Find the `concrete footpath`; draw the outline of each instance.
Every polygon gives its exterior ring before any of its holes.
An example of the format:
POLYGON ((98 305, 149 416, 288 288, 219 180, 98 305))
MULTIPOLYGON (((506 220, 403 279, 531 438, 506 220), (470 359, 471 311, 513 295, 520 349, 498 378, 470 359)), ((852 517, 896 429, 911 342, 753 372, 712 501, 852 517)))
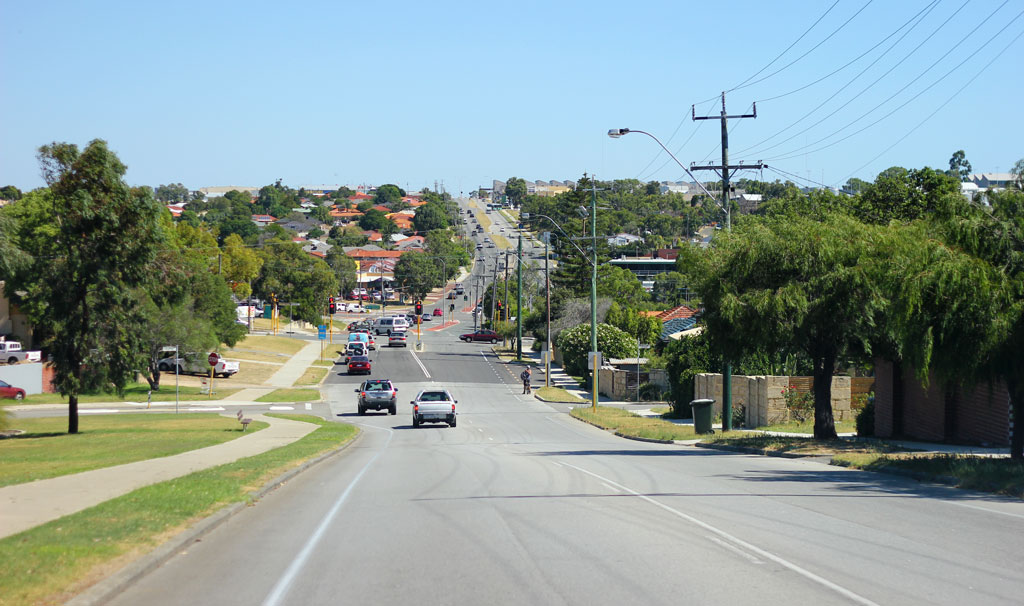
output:
MULTIPOLYGON (((0 538, 6 537, 128 493, 139 488, 252 456, 292 443, 315 430, 317 425, 256 414, 252 419, 267 422, 271 426, 225 443, 169 456, 0 488, 0 538)), ((291 387, 320 356, 320 341, 309 342, 264 383, 265 387, 245 388, 224 399, 194 401, 200 405, 260 405, 255 399, 276 389, 291 387)), ((8 407, 13 412, 50 406, 66 408, 67 404, 8 407)), ((90 408, 105 405, 97 403, 82 408, 90 408)))
POLYGON ((77 512, 145 486, 180 477, 194 472, 259 454, 291 443, 314 431, 318 426, 314 424, 255 415, 253 419, 270 423, 270 427, 221 444, 173 455, 0 488, 0 539, 58 518, 77 512))

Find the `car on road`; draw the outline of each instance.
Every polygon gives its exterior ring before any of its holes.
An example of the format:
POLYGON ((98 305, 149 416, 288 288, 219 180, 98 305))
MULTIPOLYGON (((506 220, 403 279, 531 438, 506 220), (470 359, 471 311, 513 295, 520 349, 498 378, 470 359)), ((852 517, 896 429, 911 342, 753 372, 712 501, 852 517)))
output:
POLYGON ((489 342, 494 344, 503 339, 496 331, 483 329, 472 333, 468 333, 460 335, 460 340, 467 342, 489 342))
POLYGON ((417 427, 423 423, 429 422, 436 423, 446 423, 451 427, 456 427, 456 401, 448 390, 443 388, 432 388, 420 391, 415 400, 410 402, 413 407, 412 418, 413 427, 417 427))
POLYGON ((407 341, 406 332, 392 332, 388 339, 388 346, 391 347, 399 347, 397 346, 406 347, 407 345, 407 341))
POLYGON ((428 322, 432 321, 432 319, 430 315, 426 313, 423 313, 421 317, 421 322, 428 322))
POLYGON ((361 374, 371 374, 371 362, 367 356, 352 356, 348 362, 348 375, 361 374))
POLYGON ((378 411, 385 410, 392 415, 397 415, 397 389, 389 379, 374 379, 365 381, 354 391, 358 394, 357 401, 358 414, 364 415, 366 410, 370 409, 378 411))
POLYGON ((15 387, 4 381, 0 380, 0 398, 5 398, 17 400, 23 400, 26 395, 24 389, 15 387))
POLYGON ((353 341, 348 343, 344 355, 344 363, 348 363, 353 356, 367 356, 367 348, 364 342, 353 341))
POLYGON ((359 320, 349 323, 346 329, 351 332, 365 330, 369 330, 372 324, 367 320, 359 320))
MULTIPOLYGON (((443 316, 443 310, 440 308, 434 308, 432 312, 433 317, 434 316, 443 316)), ((451 297, 449 298, 453 298, 455 297, 451 297)))

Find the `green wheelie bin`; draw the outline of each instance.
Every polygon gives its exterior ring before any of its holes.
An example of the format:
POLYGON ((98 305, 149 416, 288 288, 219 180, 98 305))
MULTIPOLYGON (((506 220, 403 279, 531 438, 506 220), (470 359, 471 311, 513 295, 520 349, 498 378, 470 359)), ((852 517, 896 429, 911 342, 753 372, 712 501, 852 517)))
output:
POLYGON ((695 431, 698 434, 707 434, 714 433, 712 427, 712 416, 714 399, 695 399, 690 402, 693 415, 695 431))

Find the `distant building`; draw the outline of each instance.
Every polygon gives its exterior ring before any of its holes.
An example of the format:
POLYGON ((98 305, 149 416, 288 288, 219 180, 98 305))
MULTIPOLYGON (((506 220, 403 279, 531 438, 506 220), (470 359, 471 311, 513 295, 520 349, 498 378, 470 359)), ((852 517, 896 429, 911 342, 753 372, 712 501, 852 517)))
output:
POLYGON ((660 185, 660 193, 663 195, 670 193, 674 193, 685 194, 689 193, 690 185, 684 182, 662 182, 660 185))
POLYGON ((270 224, 275 222, 278 220, 276 218, 270 215, 262 214, 255 214, 251 216, 251 220, 259 227, 265 227, 270 224))
POLYGON ((631 245, 644 239, 641 236, 625 233, 620 233, 615 236, 607 239, 609 246, 622 246, 631 245))
POLYGON ((222 197, 227 193, 233 190, 248 194, 252 197, 256 198, 259 194, 260 187, 240 186, 216 186, 212 187, 205 187, 198 190, 207 200, 214 197, 222 197))
POLYGON ((1010 173, 978 173, 967 176, 967 182, 972 183, 982 190, 995 189, 1005 189, 1012 186, 1016 178, 1014 174, 1010 173))

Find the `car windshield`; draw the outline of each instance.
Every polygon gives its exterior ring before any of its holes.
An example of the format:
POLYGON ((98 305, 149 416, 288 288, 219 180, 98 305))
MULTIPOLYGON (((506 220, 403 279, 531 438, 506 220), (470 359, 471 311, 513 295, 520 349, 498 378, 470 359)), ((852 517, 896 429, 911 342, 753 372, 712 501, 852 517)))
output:
POLYGON ((423 401, 448 401, 449 399, 447 393, 443 392, 423 392, 418 400, 423 401))

